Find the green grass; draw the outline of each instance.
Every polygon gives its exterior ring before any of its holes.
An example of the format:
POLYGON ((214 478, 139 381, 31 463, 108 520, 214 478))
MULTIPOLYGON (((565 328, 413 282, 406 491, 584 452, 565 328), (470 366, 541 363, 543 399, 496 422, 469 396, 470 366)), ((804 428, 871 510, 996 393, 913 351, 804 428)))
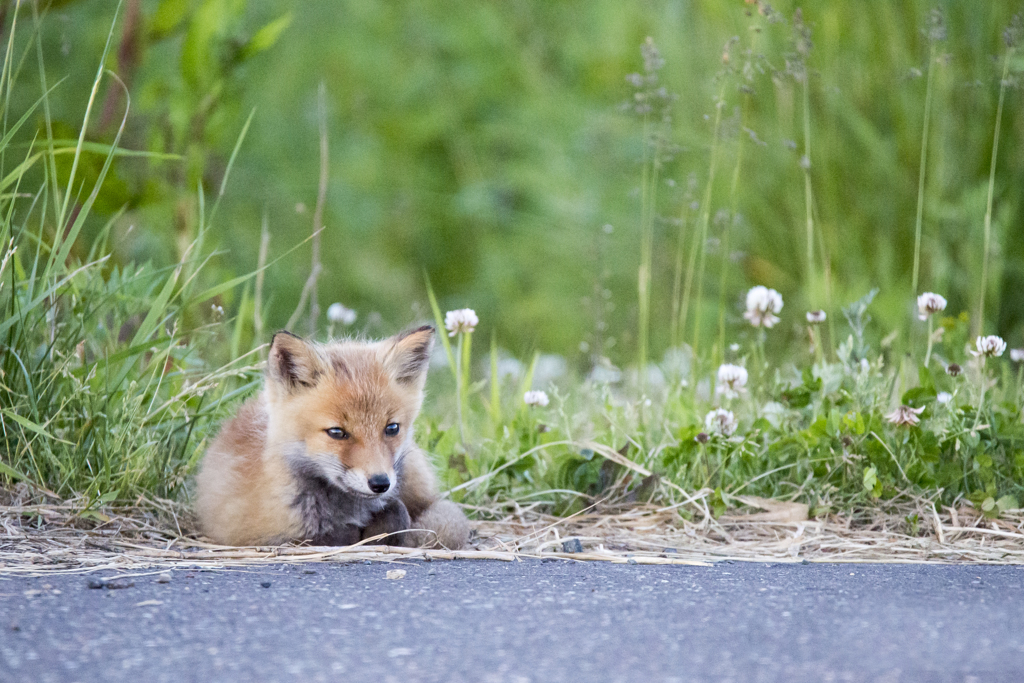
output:
MULTIPOLYGON (((1021 501, 1024 478, 1024 431, 1019 380, 1007 359, 991 359, 981 368, 963 351, 970 324, 966 316, 940 320, 946 332, 929 369, 920 364, 912 381, 903 386, 891 356, 865 342, 879 331, 861 328, 867 313, 849 310, 854 325, 837 325, 849 338, 835 351, 836 362, 768 357, 764 373, 751 370, 749 390, 731 401, 715 394, 712 373, 682 373, 670 362, 661 364, 661 376, 683 380, 648 383, 649 406, 639 401, 636 379, 608 383, 567 377, 547 388, 553 399, 547 408, 527 407, 521 397, 528 386, 514 376, 499 386, 505 420, 495 421, 480 394, 471 397, 466 418, 471 433, 482 435, 463 449, 448 415, 450 387, 438 373, 420 435, 424 446, 447 464, 446 485, 459 488, 455 498, 476 504, 497 498, 546 501, 558 512, 569 513, 625 487, 639 487, 645 477, 601 456, 596 444, 618 451, 645 470, 657 473, 666 484, 656 488, 665 502, 682 499, 680 490, 703 493, 722 510, 737 493, 809 502, 815 514, 884 507, 918 497, 942 506, 967 499, 993 515, 1021 501), (732 436, 712 433, 703 440, 705 414, 719 406, 734 412, 739 427, 732 436), (900 405, 923 409, 918 426, 896 425, 886 418, 900 405), (954 361, 968 369, 952 378, 943 368, 954 361), (936 400, 942 393, 951 395, 948 404, 936 400)), ((727 359, 753 369, 759 353, 755 336, 736 336, 742 346, 727 359)))
MULTIPOLYGON (((257 356, 231 345, 232 325, 216 304, 218 294, 231 288, 232 283, 201 288, 203 266, 208 256, 201 247, 209 225, 201 215, 199 236, 180 262, 169 267, 120 265, 111 262, 110 230, 116 216, 87 244, 81 235, 117 151, 118 134, 111 146, 86 145, 84 133, 71 148, 49 138, 27 148, 15 148, 10 143, 34 108, 5 130, 0 145, 0 157, 5 161, 2 182, 7 192, 0 200, 0 244, 4 245, 0 269, 0 341, 0 471, 7 486, 22 480, 48 495, 85 498, 88 502, 132 501, 140 497, 177 495, 200 454, 204 435, 235 401, 259 382, 253 366, 257 356), (104 160, 92 186, 77 182, 78 163, 91 154, 104 160), (73 160, 66 187, 56 178, 57 157, 67 153, 73 160)), ((84 112, 83 131, 88 127, 104 71, 100 67, 84 112)), ((18 65, 8 50, 3 72, 5 79, 16 79, 18 65)), ((39 102, 49 112, 47 90, 39 102)))
MULTIPOLYGON (((478 307, 490 352, 469 334, 439 340, 448 367, 434 369, 418 434, 455 500, 471 504, 509 498, 569 514, 626 488, 671 504, 699 492, 700 504, 680 507, 685 516, 706 504, 718 514, 742 494, 806 501, 814 514, 883 508, 912 499, 946 505, 968 500, 992 517, 1024 500, 1024 437, 1021 371, 1005 356, 980 363, 969 354, 974 328, 995 329, 980 309, 998 310, 996 275, 1020 266, 1006 257, 986 281, 1004 215, 993 208, 996 190, 1014 179, 996 168, 1000 122, 1013 106, 1006 76, 1015 70, 1015 45, 1006 44, 993 123, 972 121, 969 138, 986 138, 987 203, 967 198, 928 209, 943 190, 925 184, 925 166, 953 145, 951 90, 929 55, 927 95, 893 94, 917 107, 908 155, 920 160, 915 231, 910 210, 897 231, 909 246, 897 261, 887 261, 883 249, 857 249, 869 236, 846 233, 838 217, 848 205, 872 217, 888 199, 913 208, 915 182, 894 182, 878 200, 879 184, 901 172, 879 132, 833 103, 829 72, 819 71, 832 24, 817 27, 807 11, 796 33, 776 16, 739 18, 759 39, 721 41, 730 51, 713 82, 681 98, 679 107, 709 112, 702 131, 655 107, 615 131, 634 141, 635 163, 600 181, 626 197, 638 182, 637 200, 600 249, 616 273, 580 276, 551 290, 575 336, 585 313, 598 321, 591 351, 552 374, 552 359, 522 340, 563 339, 564 334, 499 320, 494 305, 478 307), (975 211, 962 237, 985 245, 981 281, 946 271, 919 246, 939 239, 938 217, 975 211), (787 299, 780 324, 771 330, 751 328, 735 304, 752 284, 777 285, 787 299), (915 295, 903 273, 950 298, 948 316, 921 323, 910 309, 915 295), (851 143, 836 138, 836 125, 875 151, 866 164, 881 176, 853 175, 834 158, 851 143), (746 367, 750 383, 733 399, 716 391, 716 370, 722 361, 746 367), (704 424, 710 411, 730 410, 736 431, 717 435, 704 424), (780 144, 766 151, 763 137, 779 142, 787 130, 802 141, 803 164, 780 144), (813 306, 829 313, 825 326, 809 329, 803 314, 813 306), (895 424, 888 417, 902 405, 914 410, 919 424, 895 424), (525 405, 523 394, 534 388, 549 392, 547 407, 525 405), (925 99, 936 137, 918 137, 925 99), (755 92, 771 83, 779 98, 775 112, 755 92), (511 362, 506 347, 522 349, 523 362, 511 362), (728 245, 748 251, 734 264, 728 245), (579 306, 579 294, 594 291, 589 306, 579 306), (965 368, 958 377, 946 372, 951 363, 965 368), (922 342, 924 328, 943 331, 922 342)), ((11 27, 0 85, 4 111, 0 151, 0 449, 0 487, 23 482, 43 493, 98 504, 164 497, 187 499, 189 477, 218 423, 258 387, 262 338, 277 319, 264 295, 286 272, 308 280, 288 256, 313 238, 287 243, 266 219, 264 233, 275 249, 253 271, 228 268, 226 216, 267 215, 264 205, 230 209, 236 169, 249 166, 249 135, 262 125, 259 112, 240 117, 215 183, 200 172, 184 197, 175 195, 175 219, 118 202, 124 188, 115 180, 122 163, 191 164, 197 160, 145 147, 129 152, 121 147, 133 121, 131 90, 124 95, 113 132, 93 135, 100 93, 121 83, 105 69, 118 32, 111 27, 88 88, 49 81, 38 31, 49 19, 33 16, 33 28, 11 27), (120 246, 144 230, 176 241, 175 258, 134 263, 120 246), (81 119, 73 131, 51 119, 78 104, 81 119)), ((514 310, 530 292, 480 288, 438 297, 430 285, 436 271, 426 263, 429 280, 401 305, 423 300, 414 317, 443 323, 443 304, 457 309, 496 297, 514 310)), ((686 53, 675 44, 658 41, 669 61, 648 86, 662 84, 686 53)), ((294 318, 301 331, 325 328, 299 307, 294 318)), ((439 231, 435 247, 457 261, 451 236, 439 231)), ((549 232, 531 236, 531 250, 567 237, 549 232)), ((539 259, 524 277, 543 279, 552 264, 539 259)), ((377 322, 368 331, 390 332, 399 326, 377 322)), ((323 257, 329 269, 333 252, 325 234, 323 257)), ((356 242, 364 251, 376 248, 376 237, 356 242)), ((331 277, 317 285, 330 297, 331 277)), ((573 265, 584 272, 577 245, 573 265)))

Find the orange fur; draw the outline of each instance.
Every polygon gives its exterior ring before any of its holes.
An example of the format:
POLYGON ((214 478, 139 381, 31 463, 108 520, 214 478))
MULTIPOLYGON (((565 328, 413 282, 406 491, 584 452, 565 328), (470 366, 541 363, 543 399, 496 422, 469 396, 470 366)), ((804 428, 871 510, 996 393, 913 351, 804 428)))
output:
POLYGON ((310 343, 287 333, 277 333, 271 345, 265 389, 227 422, 206 453, 197 478, 197 511, 204 532, 217 542, 232 545, 274 544, 302 539, 331 544, 348 544, 370 533, 404 532, 406 527, 423 531, 397 533, 385 539, 390 543, 439 545, 457 549, 468 541, 469 525, 458 506, 439 500, 434 473, 424 453, 413 443, 412 426, 421 406, 433 328, 426 327, 379 342, 340 341, 324 345, 310 343), (391 487, 384 493, 374 493, 382 481, 391 487), (388 434, 388 425, 397 426, 398 434, 388 434))

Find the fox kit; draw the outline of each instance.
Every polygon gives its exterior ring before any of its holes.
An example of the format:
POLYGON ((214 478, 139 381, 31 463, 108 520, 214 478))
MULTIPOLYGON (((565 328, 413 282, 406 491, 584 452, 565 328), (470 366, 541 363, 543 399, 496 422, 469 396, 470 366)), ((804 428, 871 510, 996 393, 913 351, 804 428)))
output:
POLYGON ((312 343, 284 331, 273 336, 264 390, 228 421, 205 455, 197 480, 197 511, 204 533, 219 543, 234 545, 276 544, 291 540, 308 540, 317 545, 348 545, 379 534, 391 534, 378 542, 396 545, 438 545, 457 550, 468 541, 469 525, 460 509, 450 501, 439 500, 433 470, 412 436, 413 423, 420 409, 434 329, 427 326, 378 342, 339 341, 323 345, 312 343))

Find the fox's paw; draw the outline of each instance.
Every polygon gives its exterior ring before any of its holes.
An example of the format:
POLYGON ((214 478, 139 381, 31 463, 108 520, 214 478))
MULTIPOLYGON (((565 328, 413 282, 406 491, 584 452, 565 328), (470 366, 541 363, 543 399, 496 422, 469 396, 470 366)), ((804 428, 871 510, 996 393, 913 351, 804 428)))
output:
POLYGON ((370 542, 374 544, 397 546, 416 546, 415 541, 412 537, 415 532, 406 532, 410 527, 410 517, 404 504, 399 499, 394 499, 389 505, 374 515, 367 527, 362 530, 362 539, 366 539, 383 534, 390 534, 383 538, 370 542))
POLYGON ((437 547, 455 550, 463 548, 468 542, 470 534, 470 526, 468 521, 460 508, 449 500, 439 500, 432 504, 413 521, 412 527, 420 530, 412 532, 412 541, 416 546, 433 548, 437 547))

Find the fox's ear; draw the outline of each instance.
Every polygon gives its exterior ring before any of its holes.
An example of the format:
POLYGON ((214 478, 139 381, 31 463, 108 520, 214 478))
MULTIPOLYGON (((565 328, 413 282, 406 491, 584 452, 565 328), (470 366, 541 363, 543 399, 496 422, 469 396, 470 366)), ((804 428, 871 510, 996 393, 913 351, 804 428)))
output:
POLYGON ((271 344, 268 361, 268 374, 271 379, 283 385, 288 389, 313 387, 325 370, 323 360, 315 347, 303 339, 286 331, 280 331, 274 335, 271 344))
POLYGON ((432 326, 427 325, 413 330, 401 333, 386 341, 390 346, 386 353, 384 364, 395 380, 401 384, 412 385, 423 384, 433 343, 434 330, 432 326))

